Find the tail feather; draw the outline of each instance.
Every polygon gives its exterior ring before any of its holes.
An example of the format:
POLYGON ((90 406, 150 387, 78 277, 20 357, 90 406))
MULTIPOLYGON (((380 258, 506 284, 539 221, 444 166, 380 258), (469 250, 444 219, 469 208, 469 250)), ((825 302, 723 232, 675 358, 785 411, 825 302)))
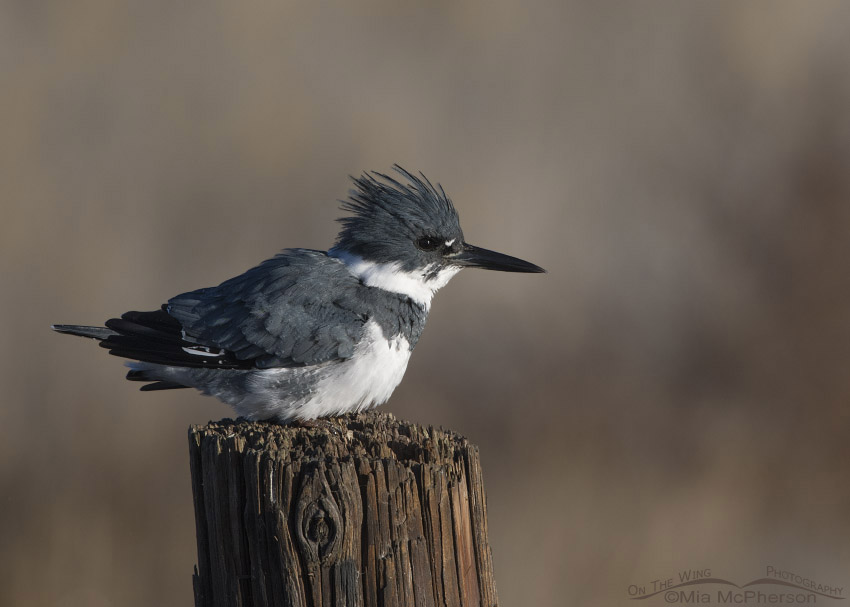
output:
POLYGON ((163 381, 155 381, 155 382, 143 385, 140 389, 140 391, 154 391, 176 389, 187 388, 189 387, 175 382, 163 381))
POLYGON ((108 349, 111 354, 137 361, 128 363, 131 369, 127 375, 127 380, 150 383, 141 387, 143 391, 165 390, 189 387, 170 377, 164 369, 168 367, 191 368, 240 369, 250 368, 254 362, 240 360, 232 353, 213 346, 188 341, 179 321, 168 314, 166 307, 152 312, 129 311, 118 318, 107 320, 105 328, 79 325, 51 325, 56 332, 96 339, 101 347, 108 349))
POLYGON ((250 368, 254 361, 238 359, 235 355, 213 346, 186 340, 181 323, 168 314, 164 306, 159 310, 151 312, 142 312, 132 311, 124 313, 121 317, 108 320, 105 327, 94 327, 75 325, 53 325, 53 329, 59 332, 98 339, 100 346, 117 356, 157 364, 183 367, 231 369, 236 368, 250 368))
POLYGON ((91 338, 98 340, 103 340, 118 334, 116 331, 105 327, 100 327, 77 325, 67 325, 55 324, 50 327, 55 331, 61 333, 91 338))
POLYGON ((186 388, 190 387, 173 381, 159 379, 150 367, 144 363, 128 363, 131 369, 126 375, 126 379, 130 381, 145 382, 152 382, 140 387, 140 391, 153 391, 186 388))
POLYGON ((147 382, 156 381, 156 378, 150 376, 149 374, 150 368, 139 368, 142 364, 130 362, 126 364, 132 369, 126 374, 126 379, 130 381, 147 382))

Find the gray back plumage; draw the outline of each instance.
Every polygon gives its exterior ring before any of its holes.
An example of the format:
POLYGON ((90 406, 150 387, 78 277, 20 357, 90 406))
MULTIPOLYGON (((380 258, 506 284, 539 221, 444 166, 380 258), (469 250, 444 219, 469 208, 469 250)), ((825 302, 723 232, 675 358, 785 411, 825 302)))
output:
POLYGON ((342 263, 323 252, 303 249, 290 249, 250 270, 215 287, 201 289, 183 294, 169 300, 166 311, 182 324, 186 340, 205 346, 224 349, 244 361, 250 360, 259 368, 312 365, 351 357, 364 332, 364 325, 371 318, 377 322, 387 338, 402 334, 413 348, 425 324, 426 310, 405 297, 364 286, 342 263))

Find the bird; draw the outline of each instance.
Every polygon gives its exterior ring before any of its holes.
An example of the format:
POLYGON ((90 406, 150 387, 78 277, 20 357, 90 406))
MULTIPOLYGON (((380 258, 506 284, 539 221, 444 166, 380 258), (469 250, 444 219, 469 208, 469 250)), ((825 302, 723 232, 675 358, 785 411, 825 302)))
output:
POLYGON ((291 247, 217 286, 177 294, 155 311, 129 311, 98 326, 52 324, 56 332, 95 339, 111 354, 129 359, 127 380, 145 382, 141 391, 193 388, 227 403, 243 418, 284 423, 306 422, 361 411, 385 403, 402 379, 413 349, 422 335, 434 294, 464 267, 523 273, 545 273, 543 268, 523 260, 466 243, 455 207, 439 183, 435 187, 422 173, 414 174, 395 164, 394 176, 372 171, 351 178, 354 185, 340 208, 349 214, 337 220, 342 226, 334 245, 327 251, 291 247))

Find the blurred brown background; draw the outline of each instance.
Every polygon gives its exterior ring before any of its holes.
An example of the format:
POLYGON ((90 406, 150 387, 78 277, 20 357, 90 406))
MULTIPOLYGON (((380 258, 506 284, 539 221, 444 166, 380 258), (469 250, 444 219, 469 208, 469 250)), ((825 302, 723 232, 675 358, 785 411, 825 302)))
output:
POLYGON ((347 175, 400 163, 442 183, 459 208, 468 241, 529 259, 550 269, 544 276, 465 272, 440 293, 408 373, 386 409, 406 419, 454 428, 480 445, 488 493, 491 540, 503 605, 625 605, 628 587, 697 567, 744 584, 775 565, 835 586, 850 586, 850 118, 850 2, 578 2, 312 3, 32 2, 6 0, 0 7, 0 177, 3 186, 0 231, 0 312, 4 334, 0 357, 0 605, 190 605, 195 546, 186 441, 187 426, 231 415, 225 405, 186 391, 142 395, 123 379, 123 365, 90 342, 51 334, 50 322, 98 323, 128 309, 152 309, 178 292, 218 283, 288 246, 327 248, 336 234, 337 200, 347 195, 347 175))

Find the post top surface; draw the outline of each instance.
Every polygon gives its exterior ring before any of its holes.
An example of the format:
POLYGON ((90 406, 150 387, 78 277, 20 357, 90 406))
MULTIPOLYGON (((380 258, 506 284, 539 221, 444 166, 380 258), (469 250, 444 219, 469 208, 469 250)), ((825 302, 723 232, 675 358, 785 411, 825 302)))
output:
POLYGON ((266 452, 274 457, 289 461, 309 459, 323 460, 349 457, 388 458, 406 462, 415 461, 426 463, 448 463, 464 457, 471 450, 477 450, 466 438, 450 430, 420 425, 397 419, 391 414, 377 410, 322 420, 319 427, 306 427, 279 424, 274 422, 224 419, 201 426, 192 426, 189 431, 190 441, 198 445, 209 440, 215 441, 223 450, 241 453, 253 450, 266 452))

